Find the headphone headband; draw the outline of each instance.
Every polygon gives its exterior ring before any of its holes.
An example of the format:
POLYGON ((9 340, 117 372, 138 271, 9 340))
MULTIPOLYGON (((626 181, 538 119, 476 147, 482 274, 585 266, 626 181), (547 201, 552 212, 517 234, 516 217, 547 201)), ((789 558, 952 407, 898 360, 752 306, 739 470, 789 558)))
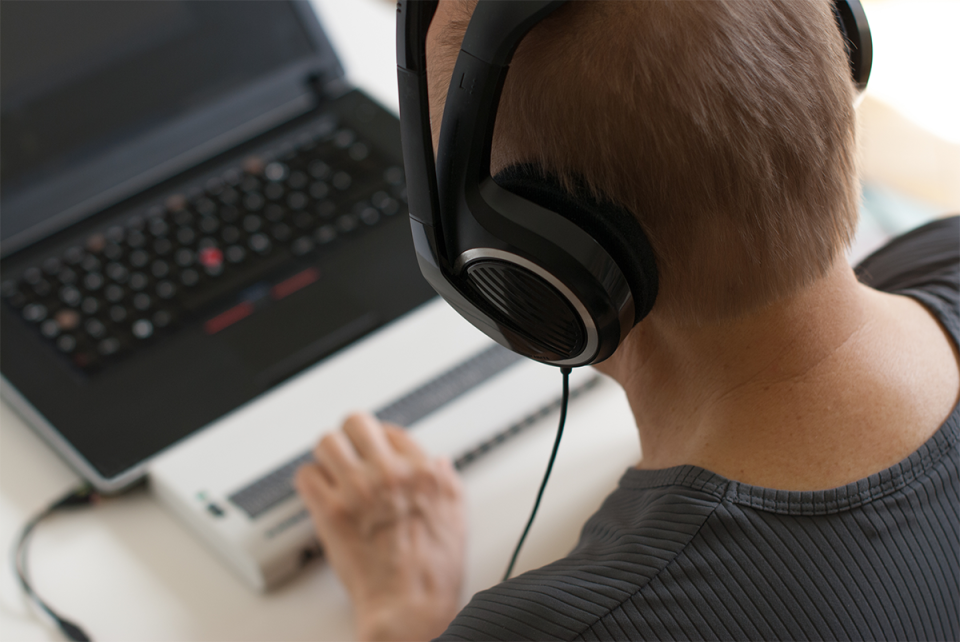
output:
MULTIPOLYGON (((398 1, 397 48, 401 128, 413 240, 422 273, 434 289, 464 317, 500 344, 537 360, 559 366, 578 366, 599 362, 610 356, 633 327, 653 306, 658 284, 653 253, 637 220, 616 207, 567 194, 553 187, 520 191, 536 196, 527 198, 501 186, 490 176, 490 154, 497 109, 508 65, 517 46, 530 29, 566 1, 481 0, 474 11, 455 66, 443 115, 438 156, 433 153, 426 72, 426 34, 438 5, 437 0, 402 0, 398 1), (621 240, 626 238, 641 256, 634 261, 627 257, 621 240)), ((854 81, 860 90, 865 86, 873 58, 870 32, 859 0, 834 0, 834 12, 848 52, 854 81)), ((528 172, 523 180, 538 181, 537 175, 528 172)))

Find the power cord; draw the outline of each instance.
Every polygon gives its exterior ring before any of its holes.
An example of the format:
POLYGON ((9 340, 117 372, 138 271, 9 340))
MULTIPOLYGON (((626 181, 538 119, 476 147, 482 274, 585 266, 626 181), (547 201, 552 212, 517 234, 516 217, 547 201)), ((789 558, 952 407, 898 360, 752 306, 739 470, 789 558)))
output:
POLYGON ((99 496, 89 484, 83 484, 42 510, 29 521, 24 526, 14 548, 12 561, 16 575, 24 592, 37 606, 54 620, 58 627, 68 639, 77 642, 89 642, 90 638, 83 629, 73 622, 62 617, 49 606, 35 591, 31 585, 29 580, 27 551, 30 537, 36 526, 45 518, 54 512, 62 509, 89 505, 99 500, 99 496))
POLYGON ((560 369, 563 379, 563 385, 560 412, 559 424, 556 437, 546 471, 534 504, 530 517, 515 549, 502 581, 507 581, 510 577, 512 571, 523 544, 532 525, 539 506, 557 454, 565 423, 569 401, 569 376, 572 368, 564 367, 560 369))

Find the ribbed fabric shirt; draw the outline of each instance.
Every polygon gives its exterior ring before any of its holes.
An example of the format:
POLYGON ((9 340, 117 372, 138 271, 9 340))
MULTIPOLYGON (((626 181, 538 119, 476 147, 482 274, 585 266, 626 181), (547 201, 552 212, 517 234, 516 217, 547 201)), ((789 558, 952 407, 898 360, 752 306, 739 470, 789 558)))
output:
MULTIPOLYGON (((477 594, 439 639, 446 640, 648 640, 699 639, 746 640, 803 639, 957 640, 960 635, 960 556, 960 406, 925 444, 897 465, 846 486, 822 491, 781 491, 743 484, 692 465, 660 470, 627 470, 616 489, 584 526, 579 543, 567 557, 477 594)), ((935 314, 956 343, 960 344, 960 218, 934 222, 897 239, 859 264, 858 278, 877 289, 912 296, 935 314)))

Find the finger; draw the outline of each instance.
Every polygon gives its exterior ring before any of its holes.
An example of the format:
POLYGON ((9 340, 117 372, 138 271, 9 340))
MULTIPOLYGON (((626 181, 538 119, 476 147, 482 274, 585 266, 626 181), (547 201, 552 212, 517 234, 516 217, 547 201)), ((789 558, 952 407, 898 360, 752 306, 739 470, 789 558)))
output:
POLYGON ((405 429, 395 425, 389 424, 383 426, 386 438, 393 449, 404 457, 414 462, 421 463, 425 462, 429 459, 426 453, 407 432, 405 429))
POLYGON ((354 447, 362 459, 372 462, 386 462, 391 458, 393 451, 385 435, 383 426, 377 419, 367 413, 357 413, 348 417, 343 426, 343 431, 349 438, 354 447))
POLYGON ((340 486, 348 479, 352 477, 361 466, 360 458, 349 439, 340 430, 326 434, 320 441, 314 451, 314 456, 319 466, 334 486, 340 486))
POLYGON ((294 475, 293 484, 294 488, 302 499, 313 522, 318 536, 322 541, 327 540, 330 534, 330 520, 336 513, 337 507, 342 506, 335 491, 318 466, 313 464, 307 464, 299 468, 294 475))

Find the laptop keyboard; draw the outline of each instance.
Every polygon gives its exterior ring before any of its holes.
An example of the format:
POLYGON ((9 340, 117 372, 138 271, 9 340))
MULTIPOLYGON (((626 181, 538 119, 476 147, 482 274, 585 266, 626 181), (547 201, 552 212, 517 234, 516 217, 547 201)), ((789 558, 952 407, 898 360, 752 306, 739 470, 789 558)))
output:
MULTIPOLYGON (((350 240, 389 217, 407 212, 403 170, 385 159, 352 130, 336 126, 324 118, 310 131, 276 150, 249 157, 184 193, 174 194, 136 214, 81 239, 58 255, 50 255, 0 285, 0 295, 47 341, 84 371, 93 372, 169 334, 210 304, 295 263, 296 257, 306 257, 350 240)), ((319 272, 310 267, 269 287, 268 295, 278 300, 315 280, 319 272)), ((249 314, 252 308, 239 305, 206 322, 205 330, 211 334, 249 314)))

